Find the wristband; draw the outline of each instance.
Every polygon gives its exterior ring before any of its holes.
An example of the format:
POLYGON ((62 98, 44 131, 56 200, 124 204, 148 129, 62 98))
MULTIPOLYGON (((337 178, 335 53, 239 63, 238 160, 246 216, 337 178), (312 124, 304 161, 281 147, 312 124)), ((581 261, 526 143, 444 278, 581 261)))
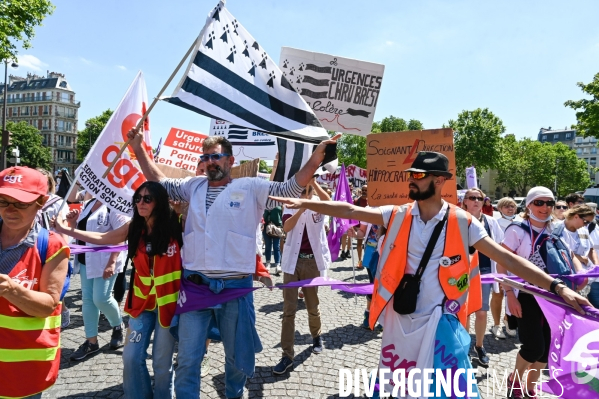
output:
POLYGON ((565 285, 565 284, 562 280, 558 279, 554 279, 551 283, 549 291, 557 295, 556 288, 559 284, 565 285))

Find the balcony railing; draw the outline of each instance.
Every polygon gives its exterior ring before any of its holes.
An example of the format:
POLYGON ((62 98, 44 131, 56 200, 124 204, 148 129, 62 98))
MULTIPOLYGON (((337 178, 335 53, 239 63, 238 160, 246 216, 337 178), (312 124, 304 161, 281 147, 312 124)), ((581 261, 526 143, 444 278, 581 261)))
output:
MULTIPOLYGON (((66 99, 58 98, 58 99, 48 96, 42 96, 44 97, 14 98, 8 98, 7 101, 8 104, 20 103, 37 102, 44 102, 55 101, 72 104, 76 106, 80 106, 80 101, 71 101, 70 99, 66 99)), ((0 103, 3 99, 0 96, 0 103)))

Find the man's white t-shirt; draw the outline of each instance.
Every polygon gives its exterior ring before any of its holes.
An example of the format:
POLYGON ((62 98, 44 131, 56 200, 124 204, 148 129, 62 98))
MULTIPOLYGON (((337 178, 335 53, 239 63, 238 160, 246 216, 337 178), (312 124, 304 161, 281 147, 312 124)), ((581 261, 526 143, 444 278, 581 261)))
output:
MULTIPOLYGON (((439 262, 443 254, 445 244, 446 224, 434 248, 421 280, 420 291, 417 301, 416 310, 413 315, 431 315, 435 307, 441 305, 445 295, 440 284, 438 274, 439 262)), ((408 246, 406 274, 415 274, 436 224, 442 220, 449 204, 444 201, 441 209, 438 214, 426 223, 421 220, 417 201, 415 201, 411 211, 413 217, 408 246)), ((488 236, 484 227, 476 218, 472 218, 469 230, 469 246, 473 246, 478 241, 488 236)), ((380 206, 380 210, 383 217, 385 227, 387 228, 393 211, 393 206, 380 206)))

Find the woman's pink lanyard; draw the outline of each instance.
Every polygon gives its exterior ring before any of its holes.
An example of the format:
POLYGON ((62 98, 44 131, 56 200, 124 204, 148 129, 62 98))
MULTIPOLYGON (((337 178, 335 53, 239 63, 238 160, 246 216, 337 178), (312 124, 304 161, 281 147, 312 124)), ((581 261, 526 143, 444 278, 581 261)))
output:
POLYGON ((530 234, 530 238, 532 246, 531 247, 531 252, 529 256, 529 258, 534 254, 535 248, 538 241, 541 236, 545 230, 547 226, 547 223, 541 232, 537 235, 536 239, 533 240, 534 235, 534 231, 530 222, 531 221, 527 221, 529 226, 530 234))

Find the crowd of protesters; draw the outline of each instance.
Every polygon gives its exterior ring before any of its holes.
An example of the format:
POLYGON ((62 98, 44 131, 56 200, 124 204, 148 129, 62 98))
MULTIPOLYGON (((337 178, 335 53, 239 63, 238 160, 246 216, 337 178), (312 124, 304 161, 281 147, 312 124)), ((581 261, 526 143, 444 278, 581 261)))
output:
MULTIPOLYGON (((135 191, 133 218, 122 217, 82 191, 72 190, 69 202, 83 202, 81 209, 59 212, 61 199, 55 197, 52 174, 23 167, 9 168, 0 173, 0 315, 11 322, 0 328, 0 341, 14 343, 15 359, 7 362, 0 358, 0 374, 10 382, 26 371, 33 379, 31 385, 0 384, 0 397, 38 397, 57 380, 60 359, 60 329, 68 326, 68 309, 61 302, 63 284, 70 269, 68 239, 89 246, 127 243, 127 252, 87 252, 72 259, 81 276, 85 341, 69 358, 78 362, 98 351, 98 325, 101 312, 112 328, 110 349, 123 347, 123 385, 126 398, 197 397, 206 369, 210 339, 222 341, 225 354, 225 397, 243 397, 246 380, 254 374, 256 353, 263 349, 255 327, 256 319, 252 292, 214 307, 174 314, 179 293, 184 291, 188 302, 201 300, 193 293, 218 294, 225 288, 250 288, 255 280, 272 284, 269 273, 282 274, 284 284, 325 276, 331 262, 327 236, 331 215, 362 220, 361 224, 348 230, 341 240, 340 261, 353 256, 352 243, 357 240, 357 269, 365 268, 375 292, 367 297, 362 327, 383 333, 383 342, 393 342, 416 356, 432 334, 430 328, 448 328, 456 337, 456 351, 462 345, 472 324, 475 340, 473 347, 465 344, 460 364, 467 368, 474 357, 482 367, 490 364, 483 342, 487 327, 487 311, 491 311, 493 323, 489 331, 495 339, 519 338, 521 344, 509 382, 526 394, 533 395, 540 369, 546 368, 550 336, 548 324, 533 297, 510 287, 480 283, 480 276, 491 273, 514 273, 576 305, 588 302, 574 291, 584 291, 592 305, 599 306, 599 282, 589 280, 573 288, 549 277, 537 244, 555 233, 568 249, 576 274, 598 265, 599 231, 595 230, 595 207, 584 203, 582 195, 571 194, 558 202, 548 188, 534 186, 526 196, 524 213, 518 214, 516 202, 508 197, 499 200, 494 211, 490 198, 477 188, 466 190, 460 209, 443 201, 440 194, 445 180, 452 177, 442 154, 420 153, 409 172, 411 206, 368 207, 368 185, 353 190, 353 205, 331 201, 331 192, 314 182, 313 175, 324 157, 325 145, 336 142, 337 136, 319 145, 306 165, 284 184, 255 178, 231 179, 232 146, 224 137, 212 137, 204 141, 198 176, 184 179, 167 179, 141 147, 141 134, 132 130, 128 136, 147 181, 135 191), (471 250, 447 270, 463 267, 469 275, 468 299, 453 312, 447 304, 440 312, 441 296, 457 303, 459 295, 452 293, 459 281, 442 282, 436 273, 449 248, 459 248, 460 237, 471 250), (414 301, 414 308, 402 312, 387 305, 385 277, 401 264, 400 274, 420 276, 424 288, 414 301), (408 327, 424 341, 410 350, 399 336, 411 314, 424 318, 408 327), (390 254, 384 240, 408 247, 403 255, 390 254), (443 230, 431 253, 424 252, 439 225, 443 230), (39 351, 44 360, 19 355, 18 350, 39 351), (151 342, 153 381, 145 361, 151 342), (126 298, 125 271, 130 260, 132 269, 126 298), (467 221, 467 232, 460 231, 452 220, 467 221), (45 338, 43 348, 31 339, 33 332, 45 338), (187 204, 182 215, 175 211, 181 203, 187 204), (526 383, 516 379, 528 371, 526 383), (175 345, 178 340, 178 356, 174 362, 175 345)), ((312 352, 319 355, 324 349, 317 287, 284 288, 281 334, 282 360, 271 369, 274 374, 284 374, 294 367, 294 326, 298 298, 304 298, 313 342, 312 352)))

